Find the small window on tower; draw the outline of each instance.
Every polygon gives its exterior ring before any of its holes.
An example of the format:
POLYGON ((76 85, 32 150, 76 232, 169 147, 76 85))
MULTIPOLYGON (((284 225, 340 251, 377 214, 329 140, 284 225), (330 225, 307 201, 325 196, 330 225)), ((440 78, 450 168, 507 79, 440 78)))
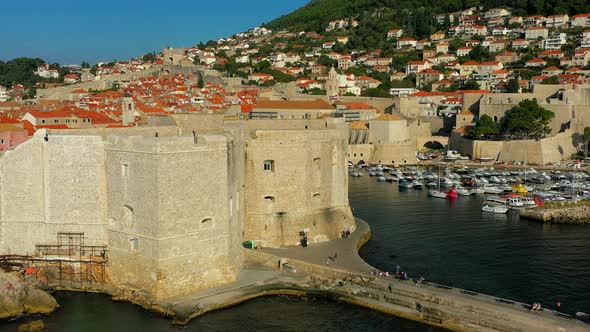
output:
POLYGON ((274 160, 265 160, 264 163, 264 171, 269 171, 274 172, 274 160))
POLYGON ((139 238, 133 238, 130 240, 130 244, 131 250, 137 251, 138 249, 139 251, 139 238))

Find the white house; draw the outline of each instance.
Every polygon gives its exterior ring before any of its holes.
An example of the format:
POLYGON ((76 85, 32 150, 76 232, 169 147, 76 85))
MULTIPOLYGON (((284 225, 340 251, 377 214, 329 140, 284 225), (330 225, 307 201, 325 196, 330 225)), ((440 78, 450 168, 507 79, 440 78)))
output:
POLYGON ((545 39, 543 41, 542 45, 543 49, 548 50, 557 50, 561 49, 561 47, 567 43, 567 35, 564 33, 553 33, 552 35, 545 39))
POLYGON ((566 14, 555 14, 557 15, 552 15, 548 16, 545 22, 546 27, 550 27, 549 28, 553 27, 557 28, 559 27, 566 26, 569 24, 570 20, 569 16, 566 14))
POLYGON ((588 14, 584 14, 574 15, 571 19, 571 26, 572 28, 577 27, 589 27, 590 25, 590 13, 586 13, 588 14))
POLYGON ((8 95, 8 89, 5 87, 1 85, 0 86, 0 102, 4 102, 8 100, 9 96, 8 95))
POLYGON ((406 68, 406 73, 407 75, 412 74, 416 74, 422 70, 431 68, 431 64, 429 61, 425 60, 420 60, 422 61, 409 61, 406 68))
POLYGON ((544 27, 532 27, 525 30, 525 39, 530 40, 535 40, 540 37, 544 39, 548 37, 548 29, 544 27))
POLYGON ((397 41, 397 48, 400 49, 407 47, 415 48, 417 42, 415 39, 408 37, 405 38, 402 38, 397 41))
POLYGON ((250 59, 248 55, 240 55, 235 58, 235 62, 238 63, 245 64, 250 62, 250 59))
POLYGON ((402 29, 391 29, 393 30, 389 30, 387 34, 387 39, 398 38, 402 37, 403 31, 402 29))
POLYGON ((49 64, 45 64, 38 67, 37 71, 34 72, 35 75, 45 78, 59 78, 59 73, 58 71, 54 69, 50 69, 49 64))

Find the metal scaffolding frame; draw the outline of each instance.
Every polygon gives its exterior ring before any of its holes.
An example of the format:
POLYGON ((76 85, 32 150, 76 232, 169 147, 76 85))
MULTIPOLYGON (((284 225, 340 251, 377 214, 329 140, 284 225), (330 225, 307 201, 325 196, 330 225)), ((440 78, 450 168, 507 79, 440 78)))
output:
POLYGON ((78 284, 81 288, 84 283, 95 283, 104 284, 106 276, 106 266, 108 261, 107 250, 107 246, 93 246, 84 244, 85 238, 83 233, 58 232, 57 235, 57 244, 41 244, 35 245, 35 255, 31 256, 25 255, 4 255, 0 256, 0 267, 5 269, 18 270, 23 271, 28 267, 34 265, 42 267, 52 274, 57 276, 57 280, 51 280, 57 282, 61 287, 65 284, 73 285, 78 284))

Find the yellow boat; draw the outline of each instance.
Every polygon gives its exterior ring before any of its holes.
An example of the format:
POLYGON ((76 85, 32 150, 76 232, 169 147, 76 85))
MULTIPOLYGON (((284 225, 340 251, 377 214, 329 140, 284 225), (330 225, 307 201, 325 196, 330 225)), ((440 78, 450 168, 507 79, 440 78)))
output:
POLYGON ((516 184, 518 185, 513 185, 512 187, 515 191, 516 193, 521 194, 527 194, 528 192, 528 190, 521 184, 516 184))

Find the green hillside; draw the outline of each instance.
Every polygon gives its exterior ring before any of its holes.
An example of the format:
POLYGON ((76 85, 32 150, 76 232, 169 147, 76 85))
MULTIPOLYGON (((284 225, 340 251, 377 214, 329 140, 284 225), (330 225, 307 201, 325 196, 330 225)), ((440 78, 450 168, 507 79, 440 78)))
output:
POLYGON ((274 30, 290 28, 300 30, 322 32, 331 20, 350 17, 374 21, 374 23, 379 23, 402 27, 415 33, 419 37, 435 28, 431 15, 457 11, 483 4, 484 9, 496 7, 510 7, 515 15, 528 15, 537 14, 548 15, 559 13, 577 14, 590 12, 590 1, 586 0, 485 0, 481 1, 473 0, 312 0, 309 4, 291 13, 269 22, 265 26, 274 30))

